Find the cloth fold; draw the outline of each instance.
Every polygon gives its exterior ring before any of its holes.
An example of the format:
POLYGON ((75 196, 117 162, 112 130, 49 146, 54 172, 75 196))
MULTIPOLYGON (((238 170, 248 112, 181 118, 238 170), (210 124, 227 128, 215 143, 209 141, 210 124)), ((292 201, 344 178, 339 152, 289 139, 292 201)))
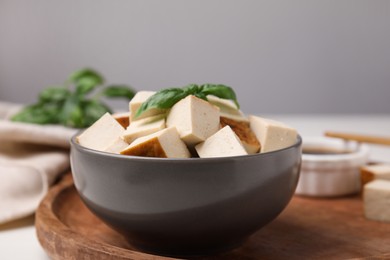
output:
POLYGON ((14 122, 8 121, 11 116, 21 109, 22 106, 10 103, 0 102, 0 224, 30 215, 34 212, 50 187, 59 175, 65 172, 70 167, 69 156, 69 140, 78 130, 56 125, 37 125, 25 123, 14 122))

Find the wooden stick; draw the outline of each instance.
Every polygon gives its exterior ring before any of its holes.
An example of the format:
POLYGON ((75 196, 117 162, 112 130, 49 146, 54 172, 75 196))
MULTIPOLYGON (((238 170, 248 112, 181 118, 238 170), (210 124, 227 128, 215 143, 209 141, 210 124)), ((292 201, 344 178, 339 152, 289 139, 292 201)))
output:
POLYGON ((325 136, 338 138, 360 142, 367 143, 385 145, 390 145, 390 138, 388 137, 373 136, 367 135, 356 134, 348 133, 337 132, 327 131, 326 133, 325 131, 325 136))

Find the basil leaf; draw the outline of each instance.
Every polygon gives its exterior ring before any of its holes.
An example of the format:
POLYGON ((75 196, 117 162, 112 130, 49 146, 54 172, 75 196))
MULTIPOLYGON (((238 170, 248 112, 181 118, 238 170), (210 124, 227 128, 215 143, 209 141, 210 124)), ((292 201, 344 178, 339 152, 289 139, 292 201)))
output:
POLYGON ((86 68, 88 69, 83 69, 72 74, 69 79, 72 82, 76 85, 76 92, 80 95, 84 95, 90 92, 98 86, 104 83, 104 78, 97 72, 91 69, 86 68))
POLYGON ((233 100, 237 107, 239 107, 235 93, 232 88, 224 85, 218 84, 206 84, 199 86, 195 84, 191 84, 181 88, 171 88, 162 90, 156 93, 143 103, 137 111, 135 115, 135 119, 143 113, 148 110, 155 108, 160 109, 168 109, 170 108, 179 101, 189 95, 193 95, 197 97, 202 99, 207 100, 207 95, 212 95, 216 96, 220 98, 233 100))
POLYGON ((76 93, 78 93, 80 95, 84 95, 90 92, 94 89, 101 84, 95 79, 97 78, 89 77, 85 77, 81 79, 80 80, 76 86, 76 93))
POLYGON ((212 95, 216 96, 220 98, 232 100, 236 105, 239 110, 239 106, 240 107, 237 101, 236 95, 234 91, 231 87, 219 84, 218 85, 212 84, 205 84, 201 86, 201 93, 205 94, 206 96, 208 95, 212 95))
POLYGON ((65 126, 77 128, 82 128, 86 125, 83 122, 83 111, 81 105, 81 103, 79 97, 72 95, 66 100, 59 117, 60 122, 65 126))
POLYGON ((183 89, 179 88, 168 88, 170 89, 165 89, 158 92, 153 95, 146 100, 138 109, 135 115, 135 118, 139 117, 144 112, 154 108, 159 109, 168 109, 172 107, 175 103, 189 95, 189 94, 184 91, 183 89))
POLYGON ((102 84, 104 83, 104 79, 102 75, 96 71, 92 69, 88 68, 84 68, 86 69, 82 69, 71 74, 69 78, 70 81, 76 84, 81 80, 88 77, 91 78, 95 78, 96 81, 100 83, 98 84, 102 84))
POLYGON ((103 90, 102 94, 106 96, 107 97, 122 97, 127 98, 131 100, 134 96, 135 94, 133 90, 129 87, 124 85, 110 85, 112 86, 108 86, 103 90))
POLYGON ((58 117, 57 117, 60 110, 60 106, 51 105, 47 105, 42 103, 38 103, 38 104, 31 105, 26 107, 12 117, 11 120, 13 121, 29 123, 40 124, 57 124, 58 122, 58 117))
POLYGON ((83 123, 85 127, 92 125, 95 122, 102 116, 107 112, 112 113, 111 109, 109 107, 102 103, 94 100, 84 100, 81 105, 83 109, 84 113, 84 119, 83 123))
POLYGON ((65 101, 66 98, 70 95, 70 91, 67 88, 63 87, 49 87, 40 92, 39 97, 40 102, 60 102, 65 101))
POLYGON ((79 128, 88 127, 105 113, 111 111, 108 106, 100 102, 102 95, 109 97, 124 97, 130 99, 134 97, 134 92, 130 87, 123 85, 118 85, 106 86, 102 91, 95 95, 93 100, 87 99, 86 95, 104 83, 104 78, 95 70, 88 68, 73 72, 63 86, 55 86, 47 88, 40 92, 38 101, 36 104, 28 106, 12 117, 10 120, 30 123, 43 124, 60 124, 71 127, 79 128), (71 90, 71 84, 75 87, 74 91, 71 90))
POLYGON ((188 95, 195 95, 200 92, 200 89, 198 85, 194 84, 190 84, 182 88, 184 92, 188 95))
POLYGON ((207 101, 207 95, 201 92, 197 93, 194 94, 194 95, 199 98, 204 100, 207 101))

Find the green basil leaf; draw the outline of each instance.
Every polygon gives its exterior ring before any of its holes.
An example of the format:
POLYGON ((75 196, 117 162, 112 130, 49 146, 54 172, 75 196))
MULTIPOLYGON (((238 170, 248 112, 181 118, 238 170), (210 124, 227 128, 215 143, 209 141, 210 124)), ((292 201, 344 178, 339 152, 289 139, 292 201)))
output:
POLYGON ((104 79, 102 75, 96 71, 92 69, 88 68, 84 68, 84 69, 79 70, 71 74, 69 78, 71 82, 75 83, 76 84, 81 80, 84 78, 88 77, 95 78, 98 83, 99 81, 99 84, 103 84, 104 83, 104 79))
POLYGON ((87 68, 88 69, 83 69, 72 74, 69 79, 72 82, 76 85, 76 92, 80 95, 84 95, 90 92, 98 86, 103 84, 104 82, 104 78, 97 72, 91 69, 87 68))
POLYGON ((234 91, 231 87, 225 85, 217 84, 205 84, 201 86, 201 92, 207 96, 208 95, 212 95, 216 96, 220 98, 232 100, 236 105, 238 109, 240 107, 236 97, 236 95, 234 91))
POLYGON ((122 97, 126 98, 130 100, 134 97, 135 93, 132 88, 129 87, 124 85, 112 85, 107 87, 103 90, 102 94, 107 97, 122 97))
POLYGON ((66 100, 61 112, 59 116, 60 123, 64 125, 65 126, 77 128, 83 128, 85 125, 83 121, 83 111, 81 106, 81 102, 78 96, 72 95, 66 100))
POLYGON ((67 88, 63 87, 49 87, 40 92, 39 97, 40 102, 60 102, 65 101, 66 98, 70 95, 70 91, 67 88))
POLYGON ((216 96, 220 98, 233 100, 239 109, 239 105, 235 93, 232 88, 224 85, 217 84, 206 84, 199 86, 195 84, 191 84, 181 88, 174 88, 164 89, 158 92, 152 96, 142 104, 135 114, 135 118, 139 117, 142 113, 150 109, 156 108, 159 109, 169 109, 180 100, 188 96, 189 95, 193 95, 197 97, 202 99, 207 100, 207 95, 212 95, 216 96))
POLYGON ((94 100, 83 100, 82 105, 84 113, 84 122, 85 127, 92 125, 95 122, 102 116, 107 112, 112 113, 111 109, 109 107, 102 103, 94 100))
POLYGON ((57 106, 48 106, 41 103, 40 103, 28 106, 23 109, 18 113, 11 117, 12 122, 13 121, 29 123, 38 124, 57 124, 58 122, 58 114, 60 110, 61 109, 57 106))
POLYGON ((175 103, 189 95, 189 94, 184 91, 183 89, 179 88, 171 88, 167 89, 164 89, 156 93, 147 99, 139 108, 136 113, 135 118, 139 117, 142 113, 149 110, 154 108, 159 109, 168 109, 172 107, 175 103))
POLYGON ((190 84, 182 88, 184 92, 188 95, 195 95, 200 92, 201 89, 200 88, 197 84, 190 84))
POLYGON ((87 68, 77 71, 70 75, 64 86, 57 86, 49 87, 40 92, 38 103, 26 107, 12 117, 11 120, 16 121, 40 124, 61 124, 65 126, 79 128, 87 127, 91 125, 105 113, 111 111, 109 107, 99 101, 101 95, 108 97, 122 97, 132 99, 134 95, 134 91, 130 87, 123 85, 115 85, 109 86, 95 96, 94 100, 87 99, 86 95, 91 92, 96 88, 104 83, 104 78, 96 71, 90 68, 87 68), (75 84, 75 92, 70 91, 68 87, 75 84))
POLYGON ((76 88, 76 93, 78 93, 80 95, 84 95, 89 93, 96 88, 96 87, 101 84, 95 79, 97 78, 89 77, 84 77, 77 83, 76 88))
POLYGON ((194 95, 199 98, 204 100, 207 101, 207 95, 201 92, 197 93, 194 94, 194 95))
POLYGON ((35 123, 40 124, 40 120, 37 121, 39 122, 35 122, 34 113, 37 113, 34 111, 38 111, 38 108, 36 108, 33 106, 27 106, 24 108, 16 114, 11 117, 11 121, 22 122, 31 123, 35 123))

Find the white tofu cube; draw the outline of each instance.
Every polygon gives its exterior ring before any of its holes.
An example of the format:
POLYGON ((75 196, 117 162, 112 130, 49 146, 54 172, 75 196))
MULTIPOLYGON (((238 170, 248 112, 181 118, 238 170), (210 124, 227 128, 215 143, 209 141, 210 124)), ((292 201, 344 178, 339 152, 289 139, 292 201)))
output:
POLYGON ((151 91, 138 91, 129 103, 130 117, 130 122, 155 115, 163 113, 165 111, 158 109, 151 109, 145 112, 139 116, 140 117, 135 118, 136 113, 139 107, 150 97, 156 93, 157 92, 151 91))
POLYGON ((123 134, 123 138, 126 142, 130 144, 131 143, 136 139, 140 137, 148 135, 156 132, 165 128, 165 117, 161 116, 162 115, 159 115, 155 116, 149 117, 134 121, 130 124, 124 132, 123 134))
POLYGON ((200 158, 217 157, 223 157, 244 155, 248 154, 242 144, 240 140, 231 128, 230 126, 225 126, 217 132, 208 138, 203 142, 195 146, 196 150, 200 158))
POLYGON ((182 140, 191 148, 196 144, 200 143, 219 130, 219 124, 220 120, 219 109, 215 106, 206 101, 191 95, 190 95, 176 103, 169 112, 166 123, 168 127, 176 127, 182 140))
POLYGON ((117 120, 108 113, 106 113, 92 125, 88 128, 76 138, 79 144, 85 147, 101 151, 104 151, 118 139, 122 136, 125 129, 120 125, 117 120))
POLYGON ((187 158, 192 157, 184 142, 180 138, 178 133, 175 127, 170 127, 172 128, 167 128, 146 136, 141 137, 132 142, 129 146, 119 153, 126 155, 141 156, 151 157, 172 158, 187 158))
POLYGON ((364 206, 364 210, 366 218, 373 220, 390 222, 390 181, 382 180, 375 180, 370 182, 364 186, 363 195, 364 206))
POLYGON ((224 99, 212 95, 208 95, 206 100, 220 108, 220 116, 238 121, 242 121, 249 122, 248 118, 245 115, 242 111, 238 109, 236 105, 232 100, 224 99))
POLYGON ((118 154, 129 145, 128 143, 121 138, 120 137, 115 140, 105 149, 103 150, 106 152, 118 154))
POLYGON ((291 146, 297 142, 297 131, 294 129, 280 122, 251 115, 249 117, 250 122, 250 126, 260 143, 261 147, 260 153, 267 152, 282 149, 291 146))
POLYGON ((374 180, 377 179, 387 180, 390 181, 390 164, 378 164, 374 165, 369 165, 361 167, 361 175, 362 185, 374 180))

